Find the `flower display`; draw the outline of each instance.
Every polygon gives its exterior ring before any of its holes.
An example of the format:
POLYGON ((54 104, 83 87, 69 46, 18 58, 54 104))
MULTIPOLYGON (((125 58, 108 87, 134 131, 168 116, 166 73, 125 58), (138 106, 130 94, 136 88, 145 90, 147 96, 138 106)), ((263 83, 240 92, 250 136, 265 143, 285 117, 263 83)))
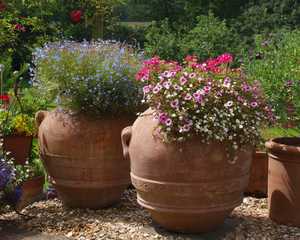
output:
POLYGON ((186 57, 183 66, 176 62, 169 62, 155 57, 149 60, 145 61, 141 69, 136 75, 136 79, 144 84, 143 90, 144 96, 144 102, 148 103, 150 107, 154 109, 154 118, 159 121, 159 128, 166 141, 183 141, 194 135, 201 136, 202 141, 207 143, 216 141, 228 143, 231 149, 235 150, 239 149, 248 144, 253 146, 258 142, 260 134, 259 130, 261 126, 274 118, 272 110, 266 103, 258 82, 256 81, 249 83, 241 68, 239 69, 230 68, 229 64, 233 61, 233 57, 226 53, 218 57, 199 64, 196 56, 190 56, 186 57))
POLYGON ((54 100, 59 106, 73 111, 82 112, 94 115, 100 115, 110 113, 118 114, 135 112, 136 108, 140 105, 140 100, 143 96, 139 90, 139 83, 134 80, 135 75, 140 67, 142 55, 132 48, 118 42, 104 41, 78 43, 70 41, 66 41, 61 43, 54 43, 47 45, 43 48, 37 50, 34 56, 34 60, 36 68, 33 72, 34 78, 33 80, 34 86, 43 96, 54 100))

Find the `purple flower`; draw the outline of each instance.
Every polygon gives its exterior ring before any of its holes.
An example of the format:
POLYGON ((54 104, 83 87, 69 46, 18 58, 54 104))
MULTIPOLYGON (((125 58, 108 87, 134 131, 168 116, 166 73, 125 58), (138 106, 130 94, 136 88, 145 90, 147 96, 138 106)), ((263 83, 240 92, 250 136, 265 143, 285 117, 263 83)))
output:
POLYGON ((171 85, 171 82, 169 81, 167 81, 163 83, 163 87, 166 89, 169 89, 171 85))
POLYGON ((210 92, 211 88, 210 86, 205 86, 203 89, 206 95, 207 94, 210 92))
POLYGON ((152 89, 154 90, 152 90, 154 94, 158 93, 162 88, 160 84, 158 84, 152 89))
POLYGON ((251 86, 245 83, 243 83, 242 88, 242 89, 244 92, 248 92, 251 91, 251 86))
POLYGON ((159 122, 165 124, 165 123, 168 118, 166 113, 160 113, 159 116, 159 122))
POLYGON ((180 86, 176 84, 172 86, 174 87, 173 88, 176 90, 180 90, 180 86))
POLYGON ((187 80, 186 78, 182 76, 180 79, 180 84, 182 85, 186 84, 187 80))
POLYGON ((176 99, 172 101, 171 102, 170 104, 172 108, 178 108, 179 102, 179 101, 180 100, 176 99))
POLYGON ((143 91, 145 95, 146 94, 150 92, 152 87, 151 85, 147 85, 143 87, 143 91))
POLYGON ((215 94, 219 97, 222 97, 223 95, 222 91, 219 91, 215 94))
POLYGON ((193 95, 195 102, 200 103, 201 102, 203 97, 202 96, 204 95, 204 91, 202 90, 198 90, 197 92, 193 94, 193 95))
POLYGON ((228 77, 227 76, 224 80, 223 85, 224 87, 229 88, 231 84, 231 79, 228 77))
POLYGON ((254 101, 250 103, 250 105, 252 108, 256 108, 258 105, 259 104, 255 101, 254 101))
POLYGON ((187 119, 186 121, 187 125, 191 127, 193 124, 193 120, 187 119))
POLYGON ((167 120, 166 118, 165 125, 167 126, 171 126, 172 125, 172 121, 169 117, 167 120))
POLYGON ((292 81, 294 80, 290 80, 286 81, 286 86, 288 87, 292 87, 294 82, 292 81))
POLYGON ((238 95, 237 99, 239 102, 244 103, 245 101, 245 99, 243 97, 239 96, 238 95))
POLYGON ((224 104, 224 105, 226 108, 230 108, 233 104, 233 101, 229 101, 224 104))
POLYGON ((192 95, 188 93, 187 93, 184 98, 186 101, 187 99, 187 101, 192 99, 192 95))
POLYGON ((170 72, 171 77, 175 77, 176 76, 176 72, 172 71, 173 72, 170 72))
POLYGON ((1 158, 0 163, 0 190, 4 189, 7 184, 10 180, 11 178, 12 170, 4 161, 3 163, 1 158))
POLYGON ((183 131, 186 132, 190 131, 191 127, 191 126, 187 124, 183 126, 183 131))
POLYGON ((195 78, 196 77, 196 73, 190 73, 189 76, 189 78, 195 78))

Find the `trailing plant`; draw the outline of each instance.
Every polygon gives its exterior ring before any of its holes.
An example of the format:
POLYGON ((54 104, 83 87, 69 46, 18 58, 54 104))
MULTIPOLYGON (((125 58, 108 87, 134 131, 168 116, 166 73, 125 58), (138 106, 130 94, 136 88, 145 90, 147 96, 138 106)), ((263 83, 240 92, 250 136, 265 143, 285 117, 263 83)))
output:
POLYGON ((250 83, 241 69, 230 68, 229 64, 234 60, 230 54, 224 54, 215 58, 199 63, 196 56, 187 56, 183 65, 176 62, 162 60, 157 57, 151 59, 144 62, 143 66, 136 76, 137 80, 143 83, 144 101, 155 111, 154 116, 159 122, 159 128, 162 135, 166 141, 183 141, 195 135, 199 135, 204 143, 214 142, 222 142, 226 144, 229 154, 248 145, 254 146, 258 143, 260 134, 259 129, 274 118, 272 111, 266 103, 258 81, 250 83))
POLYGON ((137 82, 134 81, 134 77, 140 66, 141 56, 135 49, 117 42, 102 41, 77 43, 70 41, 48 44, 43 48, 36 51, 34 57, 35 68, 34 86, 43 96, 51 100, 56 99, 57 104, 62 107, 70 110, 88 113, 92 115, 112 114, 119 114, 137 111, 136 110, 139 104, 140 94, 137 82))

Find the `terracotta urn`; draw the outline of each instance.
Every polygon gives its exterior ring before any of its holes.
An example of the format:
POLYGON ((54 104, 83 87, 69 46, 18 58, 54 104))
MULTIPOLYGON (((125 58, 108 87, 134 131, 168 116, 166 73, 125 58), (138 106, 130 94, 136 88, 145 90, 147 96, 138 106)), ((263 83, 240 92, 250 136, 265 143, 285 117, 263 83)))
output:
POLYGON ((158 122, 153 119, 151 110, 146 110, 135 122, 132 127, 125 128, 122 132, 123 153, 126 159, 131 161, 131 177, 132 183, 137 191, 137 200, 140 205, 144 207, 150 212, 153 219, 159 224, 165 228, 172 231, 190 233, 205 232, 210 231, 222 224, 230 212, 241 203, 243 196, 243 192, 248 184, 249 175, 253 148, 250 147, 236 153, 237 161, 233 164, 228 161, 224 145, 218 143, 206 144, 202 143, 200 137, 196 137, 183 143, 165 143, 162 139, 158 131, 158 122))
POLYGON ((30 157, 32 146, 32 141, 33 137, 32 136, 20 135, 8 135, 3 137, 3 146, 5 150, 5 151, 10 152, 10 156, 14 158, 15 163, 18 164, 24 165, 25 163, 30 157))
POLYGON ((120 133, 124 127, 132 122, 130 117, 126 116, 120 117, 100 117, 102 118, 89 117, 83 114, 72 114, 65 112, 56 110, 52 112, 41 111, 37 113, 36 120, 39 127, 38 138, 39 136, 40 155, 46 170, 52 180, 53 185, 57 191, 59 197, 66 206, 77 208, 89 208, 96 209, 110 206, 119 201, 124 190, 130 183, 129 166, 129 162, 123 160, 120 133))
POLYGON ((254 195, 259 197, 263 197, 267 196, 268 180, 268 156, 266 152, 264 151, 258 151, 258 150, 253 152, 253 158, 251 166, 249 183, 245 192, 248 194, 254 195))
POLYGON ((276 138, 267 142, 266 146, 268 150, 269 160, 268 192, 269 217, 274 221, 278 223, 300 227, 300 138, 276 138))

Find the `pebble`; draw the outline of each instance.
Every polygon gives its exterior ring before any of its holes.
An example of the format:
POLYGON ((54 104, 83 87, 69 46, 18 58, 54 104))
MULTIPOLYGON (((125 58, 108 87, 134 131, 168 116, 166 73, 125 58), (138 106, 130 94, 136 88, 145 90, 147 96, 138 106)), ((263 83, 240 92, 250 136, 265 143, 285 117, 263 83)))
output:
MULTIPOLYGON (((37 231, 48 234, 57 235, 63 235, 73 240, 99 240, 103 239, 148 240, 170 240, 207 239, 201 235, 192 236, 188 235, 171 233, 159 228, 159 232, 153 226, 152 220, 148 212, 139 206, 136 201, 136 193, 134 189, 130 189, 125 192, 121 202, 116 207, 94 211, 93 210, 69 209, 65 208, 58 199, 53 199, 46 201, 37 202, 24 209, 21 213, 36 217, 27 220, 12 212, 5 213, 0 219, 5 220, 14 221, 18 227, 33 231, 37 231)), ((222 232, 218 238, 222 240, 255 240, 259 239, 268 240, 278 240, 282 239, 289 240, 300 240, 300 228, 278 225, 268 218, 267 199, 263 198, 258 199, 250 197, 246 197, 241 205, 234 210, 228 218, 237 222, 237 225, 229 231, 222 232)), ((209 239, 216 239, 214 236, 209 239)))

